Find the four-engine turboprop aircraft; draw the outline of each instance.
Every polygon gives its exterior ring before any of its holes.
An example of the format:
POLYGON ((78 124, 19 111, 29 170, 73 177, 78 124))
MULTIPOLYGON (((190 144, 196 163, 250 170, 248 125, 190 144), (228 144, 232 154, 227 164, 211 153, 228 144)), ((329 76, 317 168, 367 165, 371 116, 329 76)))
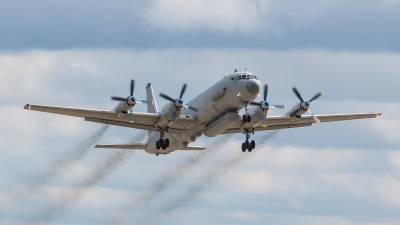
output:
POLYGON ((261 90, 261 83, 253 73, 235 70, 233 74, 227 76, 186 104, 182 99, 187 86, 184 84, 178 98, 173 98, 160 92, 161 97, 169 101, 162 109, 158 111, 152 87, 150 83, 146 85, 147 100, 138 100, 133 96, 134 88, 134 80, 131 81, 130 95, 126 98, 118 97, 111 98, 120 102, 113 110, 96 110, 27 104, 24 109, 65 115, 84 118, 84 120, 93 122, 139 129, 148 131, 148 137, 146 143, 141 143, 121 145, 97 145, 96 148, 137 149, 142 149, 151 154, 166 154, 178 150, 202 150, 206 147, 196 146, 189 146, 189 143, 194 142, 201 136, 213 137, 223 134, 242 133, 247 137, 241 147, 243 152, 253 150, 256 144, 254 140, 248 141, 253 133, 260 131, 310 126, 315 123, 380 117, 381 113, 337 114, 315 116, 309 109, 310 103, 320 97, 322 93, 318 93, 309 100, 305 101, 298 90, 293 86, 293 91, 300 101, 293 106, 284 116, 267 116, 269 108, 286 108, 282 105, 270 105, 267 100, 268 90, 268 84, 264 85, 262 102, 254 102, 261 90), (131 112, 136 103, 147 103, 147 113, 131 112), (244 116, 238 111, 244 108, 245 110, 244 116), (309 112, 310 116, 303 114, 309 112))

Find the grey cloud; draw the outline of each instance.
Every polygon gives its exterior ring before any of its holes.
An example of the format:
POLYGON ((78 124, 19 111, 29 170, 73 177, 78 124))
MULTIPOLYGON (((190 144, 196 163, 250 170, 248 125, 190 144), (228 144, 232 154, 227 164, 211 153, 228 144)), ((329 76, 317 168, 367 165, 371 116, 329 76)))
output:
POLYGON ((31 2, 26 0, 12 1, 3 0, 0 19, 0 48, 4 50, 94 48, 131 48, 135 49, 184 48, 240 48, 278 50, 301 49, 315 49, 399 52, 400 46, 398 42, 400 31, 396 29, 399 18, 400 6, 396 5, 389 7, 383 1, 373 0, 367 4, 363 1, 325 1, 319 4, 312 1, 296 2, 268 1, 268 9, 259 16, 260 24, 252 33, 243 33, 239 31, 226 32, 201 27, 184 31, 171 31, 153 28, 145 21, 141 14, 152 4, 146 1, 121 1, 117 2, 87 1, 61 1, 56 2, 40 1, 31 2))

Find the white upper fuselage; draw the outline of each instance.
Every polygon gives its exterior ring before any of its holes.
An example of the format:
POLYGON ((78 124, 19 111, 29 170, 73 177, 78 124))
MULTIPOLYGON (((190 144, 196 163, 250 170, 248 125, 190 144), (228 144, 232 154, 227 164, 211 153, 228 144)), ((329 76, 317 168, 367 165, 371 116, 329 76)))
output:
MULTIPOLYGON (((151 132, 146 143, 146 152, 153 154, 165 154, 175 150, 183 146, 187 146, 188 143, 193 142, 204 133, 205 128, 211 123, 217 120, 223 116, 228 112, 233 111, 237 112, 245 106, 245 102, 252 102, 259 94, 261 87, 260 81, 258 79, 253 73, 246 71, 244 72, 236 72, 223 78, 223 79, 192 100, 186 103, 186 105, 194 107, 198 109, 198 113, 184 107, 181 111, 181 115, 186 115, 196 117, 191 126, 187 128, 184 134, 180 135, 167 133, 164 137, 170 139, 170 144, 168 148, 164 150, 160 149, 156 150, 156 142, 160 137, 160 132, 151 132)), ((166 106, 162 109, 166 110, 166 106)), ((162 115, 163 111, 160 112, 162 115)))

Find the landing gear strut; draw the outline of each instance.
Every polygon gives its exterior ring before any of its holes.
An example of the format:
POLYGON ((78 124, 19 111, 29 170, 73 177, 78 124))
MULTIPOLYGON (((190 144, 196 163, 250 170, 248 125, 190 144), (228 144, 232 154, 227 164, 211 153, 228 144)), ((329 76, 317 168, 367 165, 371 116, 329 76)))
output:
POLYGON ((169 147, 169 139, 164 139, 164 136, 167 131, 168 133, 168 127, 164 129, 161 129, 160 132, 160 138, 156 143, 156 148, 158 151, 161 147, 164 150, 169 147))
POLYGON ((251 121, 251 117, 248 112, 249 107, 248 109, 249 102, 245 102, 245 110, 246 114, 244 115, 243 116, 243 123, 247 123, 245 122, 250 123, 251 121))
POLYGON ((246 140, 243 144, 242 142, 242 150, 244 153, 247 149, 249 153, 250 152, 254 149, 255 149, 255 145, 256 145, 255 141, 253 139, 250 143, 249 141, 251 133, 252 134, 254 134, 254 129, 250 131, 249 129, 245 129, 244 135, 245 133, 246 135, 246 140))

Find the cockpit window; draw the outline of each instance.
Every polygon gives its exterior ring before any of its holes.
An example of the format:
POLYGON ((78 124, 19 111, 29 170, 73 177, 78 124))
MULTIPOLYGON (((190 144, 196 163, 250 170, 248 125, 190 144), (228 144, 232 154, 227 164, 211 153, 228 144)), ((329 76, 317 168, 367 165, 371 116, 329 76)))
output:
POLYGON ((247 80, 251 79, 255 79, 259 80, 258 79, 255 75, 239 75, 234 78, 231 79, 234 80, 241 80, 243 79, 247 80))

